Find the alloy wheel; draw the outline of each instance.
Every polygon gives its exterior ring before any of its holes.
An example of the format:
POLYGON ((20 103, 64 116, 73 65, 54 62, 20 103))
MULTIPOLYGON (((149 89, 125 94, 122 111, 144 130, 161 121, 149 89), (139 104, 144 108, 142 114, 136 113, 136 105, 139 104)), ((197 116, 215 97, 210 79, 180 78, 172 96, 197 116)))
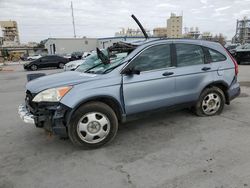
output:
POLYGON ((216 93, 211 93, 207 94, 204 98, 202 102, 202 108, 203 112, 207 115, 212 115, 216 113, 219 109, 221 105, 221 100, 220 96, 216 93))

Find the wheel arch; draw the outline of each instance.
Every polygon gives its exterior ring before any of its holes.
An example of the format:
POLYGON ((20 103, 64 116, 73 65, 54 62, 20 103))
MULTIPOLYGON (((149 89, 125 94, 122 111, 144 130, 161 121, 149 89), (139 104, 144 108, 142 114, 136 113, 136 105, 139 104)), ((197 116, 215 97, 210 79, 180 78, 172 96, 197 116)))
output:
POLYGON ((228 92, 229 86, 226 82, 221 80, 222 81, 218 81, 212 82, 207 85, 202 89, 201 93, 207 88, 216 87, 220 88, 223 92, 226 100, 226 104, 230 104, 230 101, 228 92))
POLYGON ((118 101, 118 100, 113 97, 109 96, 101 95, 103 96, 97 96, 85 99, 86 100, 83 100, 79 103, 72 109, 68 115, 67 120, 67 124, 68 126, 70 121, 72 117, 72 116, 77 109, 81 106, 91 102, 101 102, 107 105, 113 109, 117 117, 119 122, 123 121, 124 116, 125 112, 123 107, 122 106, 118 101))
POLYGON ((29 66, 30 70, 33 65, 34 65, 38 68, 40 68, 39 64, 37 63, 31 63, 29 66))

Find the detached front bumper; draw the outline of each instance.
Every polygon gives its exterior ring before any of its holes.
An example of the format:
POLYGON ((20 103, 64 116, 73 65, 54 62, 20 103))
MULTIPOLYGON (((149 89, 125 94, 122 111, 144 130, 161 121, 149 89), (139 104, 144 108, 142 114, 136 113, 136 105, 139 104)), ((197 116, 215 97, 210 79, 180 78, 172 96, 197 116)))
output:
POLYGON ((38 128, 42 128, 54 134, 59 135, 63 137, 67 137, 67 128, 66 124, 67 112, 69 108, 61 104, 57 104, 53 105, 40 105, 36 108, 35 113, 33 111, 32 113, 26 108, 30 108, 30 106, 26 107, 26 105, 20 105, 18 109, 18 113, 21 119, 26 123, 33 124, 38 128))
POLYGON ((18 108, 18 113, 20 117, 25 123, 34 124, 35 124, 34 120, 34 116, 27 110, 26 106, 21 104, 18 108))

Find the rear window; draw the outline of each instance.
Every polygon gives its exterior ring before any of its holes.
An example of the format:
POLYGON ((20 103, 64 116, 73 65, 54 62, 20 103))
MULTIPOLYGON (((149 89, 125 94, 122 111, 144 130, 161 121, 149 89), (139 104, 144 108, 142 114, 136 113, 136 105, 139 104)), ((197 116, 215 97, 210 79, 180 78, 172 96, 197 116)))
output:
POLYGON ((216 50, 208 49, 211 59, 211 62, 215 62, 222 61, 226 60, 226 57, 224 55, 217 51, 216 50))

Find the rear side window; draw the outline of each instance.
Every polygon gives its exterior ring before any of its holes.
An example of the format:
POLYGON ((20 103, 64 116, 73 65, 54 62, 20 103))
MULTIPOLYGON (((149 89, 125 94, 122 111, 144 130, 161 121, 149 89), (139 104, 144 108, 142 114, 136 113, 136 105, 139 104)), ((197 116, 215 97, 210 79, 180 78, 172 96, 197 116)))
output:
POLYGON ((210 54, 211 60, 211 62, 215 62, 222 61, 226 60, 226 57, 219 52, 215 50, 209 49, 208 50, 210 54))
POLYGON ((205 56, 202 47, 201 47, 197 45, 189 44, 175 44, 176 48, 177 62, 177 66, 179 67, 195 65, 204 64, 205 56))
POLYGON ((171 66, 171 59, 170 50, 170 46, 169 44, 165 44, 163 45, 159 45, 151 47, 145 50, 135 58, 129 67, 132 67, 137 70, 143 71, 147 71, 159 69, 166 68, 171 66))
POLYGON ((51 56, 50 58, 53 60, 61 59, 61 57, 59 56, 51 56))

